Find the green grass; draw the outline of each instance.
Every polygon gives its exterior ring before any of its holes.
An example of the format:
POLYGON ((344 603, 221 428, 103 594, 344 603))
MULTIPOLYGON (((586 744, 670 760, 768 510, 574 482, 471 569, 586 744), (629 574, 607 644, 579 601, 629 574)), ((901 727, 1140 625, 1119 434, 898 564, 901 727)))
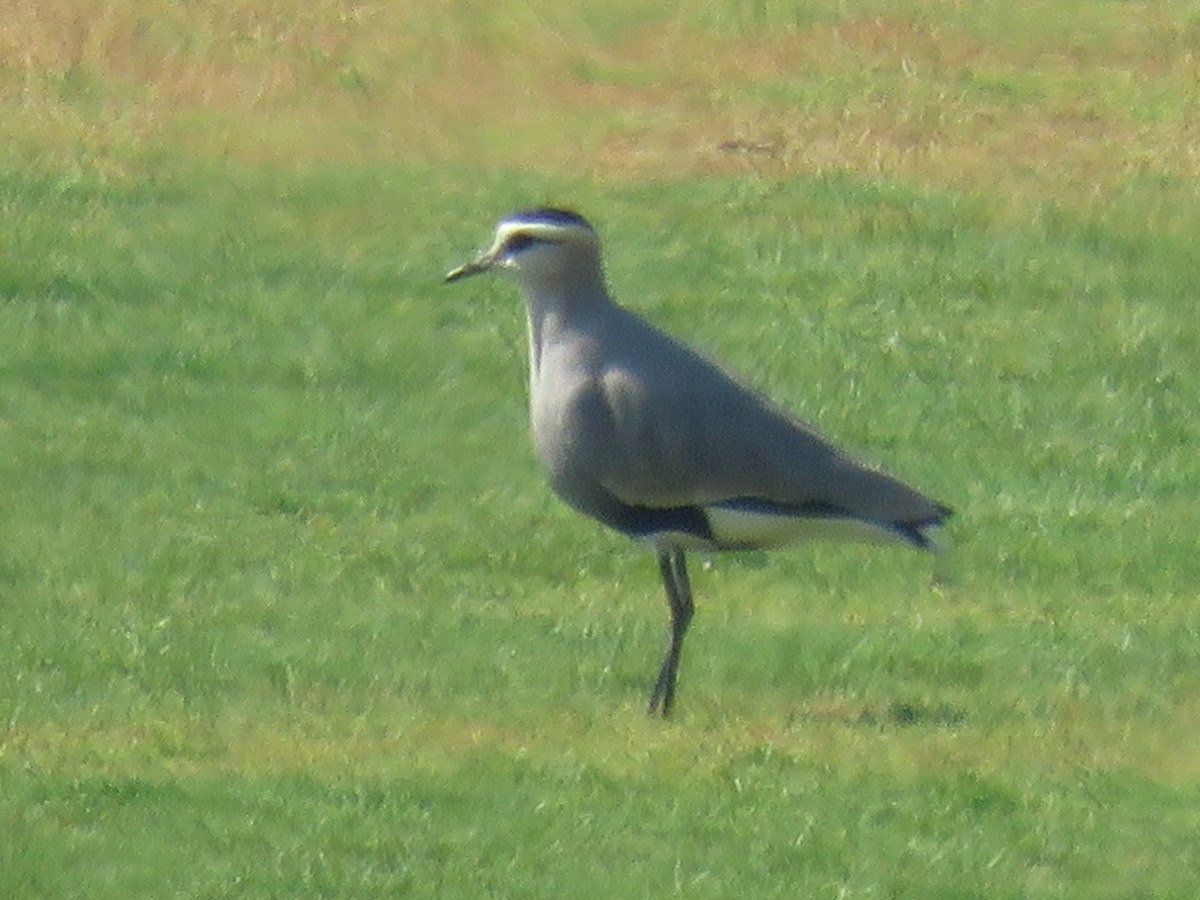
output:
POLYGON ((332 3, 131 7, 95 0, 76 17, 21 3, 0 29, 0 138, 0 895, 16 897, 241 896, 1191 896, 1200 854, 1200 643, 1195 321, 1195 15, 1186 4, 1030 4, 1018 15, 916 2, 846 12, 844 4, 686 4, 669 16, 645 2, 346 10, 332 3), (541 483, 524 430, 524 325, 516 292, 498 280, 443 288, 439 276, 486 241, 499 214, 540 201, 574 204, 602 229, 614 292, 657 322, 730 363, 840 441, 955 505, 951 554, 936 560, 901 551, 821 546, 693 565, 699 609, 685 657, 676 719, 665 724, 642 715, 667 616, 652 563, 640 550, 566 510, 541 483))

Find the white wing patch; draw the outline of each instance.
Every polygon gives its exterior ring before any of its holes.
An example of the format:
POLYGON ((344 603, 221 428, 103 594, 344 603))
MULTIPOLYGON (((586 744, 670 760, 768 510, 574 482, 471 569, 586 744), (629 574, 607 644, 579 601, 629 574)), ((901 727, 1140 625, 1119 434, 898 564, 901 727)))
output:
POLYGON ((808 540, 829 540, 874 544, 909 543, 903 535, 888 527, 868 520, 827 516, 809 517, 767 512, 726 506, 711 506, 704 508, 714 540, 720 545, 765 549, 808 540))

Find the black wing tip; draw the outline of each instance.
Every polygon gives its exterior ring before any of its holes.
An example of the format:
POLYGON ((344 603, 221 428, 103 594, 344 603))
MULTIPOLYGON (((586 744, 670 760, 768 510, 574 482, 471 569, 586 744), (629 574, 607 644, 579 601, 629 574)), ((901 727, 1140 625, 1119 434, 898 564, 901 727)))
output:
POLYGON ((917 548, 936 552, 940 548, 927 531, 942 526, 948 518, 954 514, 954 510, 945 504, 937 503, 935 513, 923 519, 903 522, 893 522, 892 526, 896 533, 917 548))

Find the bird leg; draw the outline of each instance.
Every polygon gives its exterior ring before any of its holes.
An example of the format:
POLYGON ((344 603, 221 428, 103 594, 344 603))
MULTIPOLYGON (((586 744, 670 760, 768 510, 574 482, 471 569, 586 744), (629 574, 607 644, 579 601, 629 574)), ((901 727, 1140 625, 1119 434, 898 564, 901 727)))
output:
POLYGON ((650 700, 647 712, 651 715, 659 714, 664 718, 669 716, 673 704, 678 668, 684 636, 694 613, 694 608, 684 551, 677 548, 661 550, 658 555, 658 562, 671 614, 670 640, 650 700))

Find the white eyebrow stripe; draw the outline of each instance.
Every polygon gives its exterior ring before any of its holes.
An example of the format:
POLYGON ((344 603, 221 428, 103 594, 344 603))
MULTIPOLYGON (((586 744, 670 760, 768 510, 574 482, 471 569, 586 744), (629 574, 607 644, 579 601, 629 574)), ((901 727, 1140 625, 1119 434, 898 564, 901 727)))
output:
POLYGON ((505 245, 516 235, 525 235, 538 240, 557 242, 574 238, 585 237, 590 240, 594 240, 592 233, 581 228, 568 225, 532 220, 511 220, 503 223, 498 227, 493 247, 497 249, 505 245))

